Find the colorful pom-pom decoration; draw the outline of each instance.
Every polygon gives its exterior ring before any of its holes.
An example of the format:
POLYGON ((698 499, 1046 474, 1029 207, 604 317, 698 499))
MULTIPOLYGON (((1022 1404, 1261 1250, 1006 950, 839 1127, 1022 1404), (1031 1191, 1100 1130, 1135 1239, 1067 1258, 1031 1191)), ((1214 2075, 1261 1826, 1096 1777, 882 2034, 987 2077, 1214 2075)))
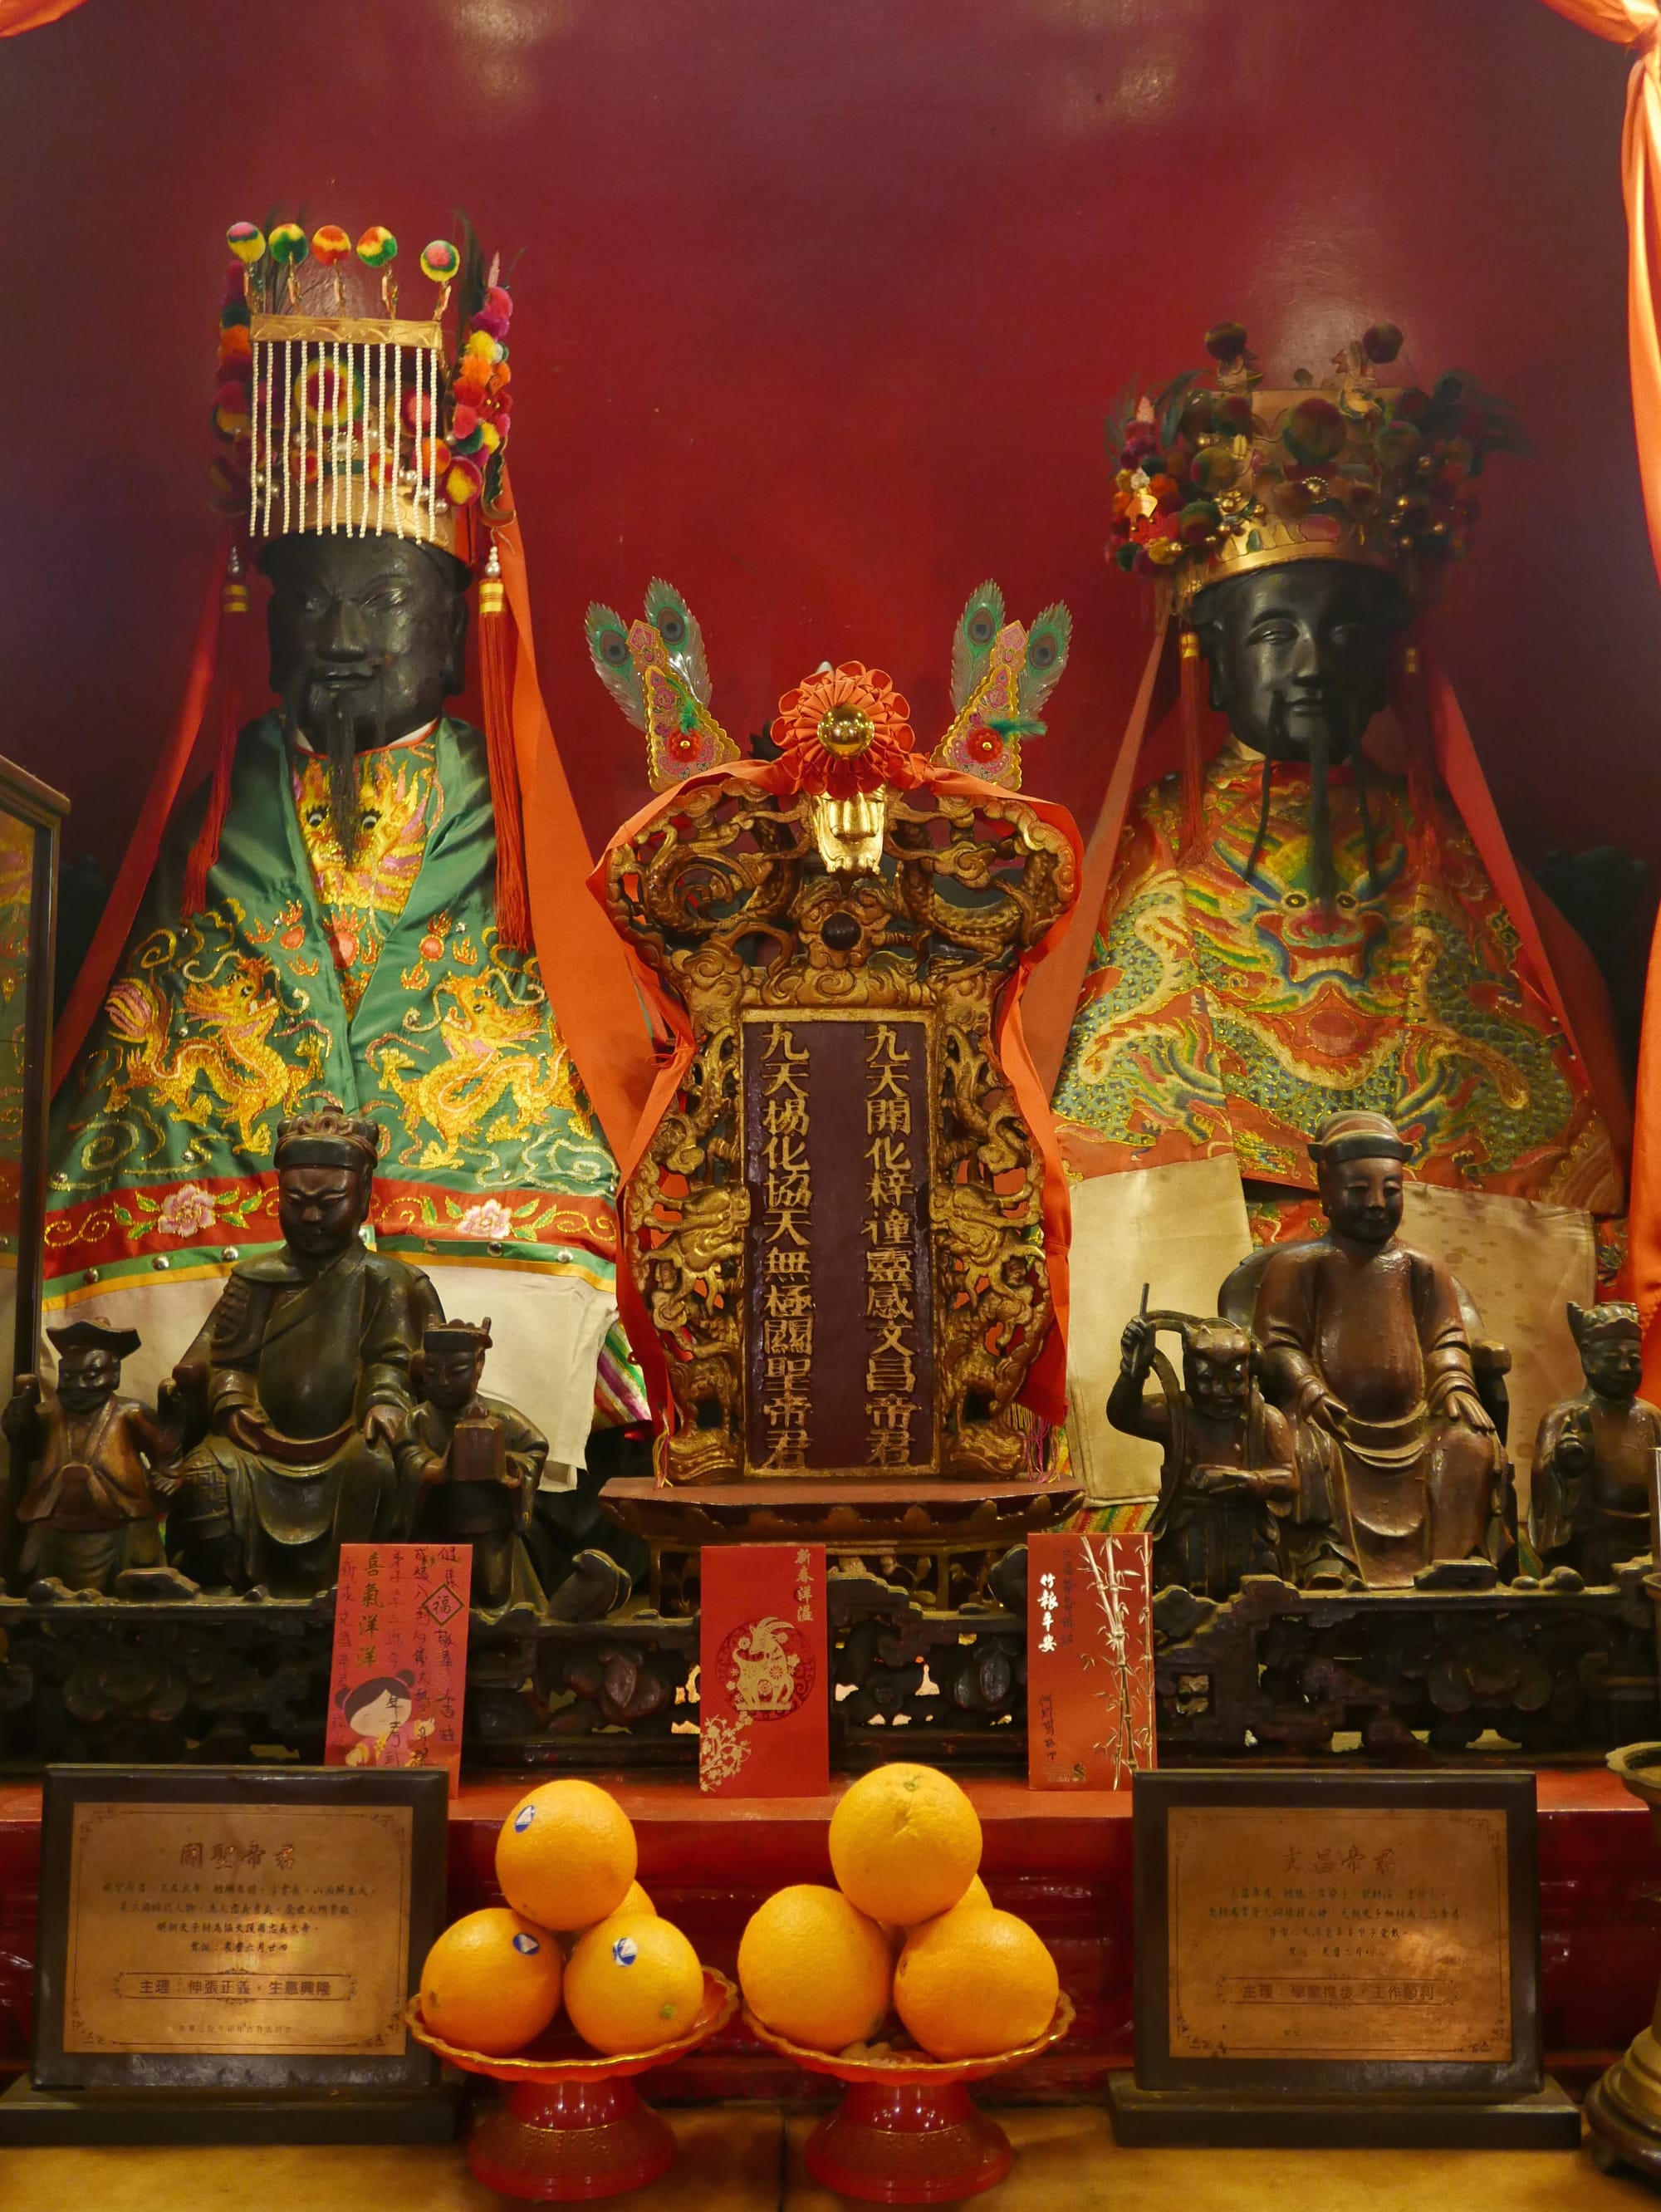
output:
POLYGON ((263 232, 253 223, 239 222, 230 226, 226 234, 227 246, 233 257, 246 267, 251 267, 261 259, 267 249, 267 240, 263 232))
POLYGON ((287 222, 275 226, 269 236, 268 246, 273 259, 280 265, 294 265, 306 259, 310 250, 305 233, 298 223, 287 222))
POLYGON ((424 246, 420 258, 421 272, 437 285, 452 283, 460 271, 461 258, 458 249, 448 240, 434 240, 424 246))
POLYGON ((331 362, 317 362, 309 366, 294 382, 294 398, 308 422, 326 431, 345 424, 362 411, 363 394, 356 370, 343 365, 338 372, 331 362))
POLYGON ((352 252, 351 241, 347 233, 339 225, 325 224, 314 230, 311 242, 312 254, 324 266, 332 266, 352 252))
POLYGON ((472 461, 460 458, 453 459, 444 478, 442 489, 452 506, 458 507, 470 504, 478 497, 482 485, 482 474, 472 461))
POLYGON ((379 269, 387 266, 397 258, 397 242, 393 234, 384 226, 372 225, 363 232, 357 242, 355 251, 360 260, 368 268, 379 269))

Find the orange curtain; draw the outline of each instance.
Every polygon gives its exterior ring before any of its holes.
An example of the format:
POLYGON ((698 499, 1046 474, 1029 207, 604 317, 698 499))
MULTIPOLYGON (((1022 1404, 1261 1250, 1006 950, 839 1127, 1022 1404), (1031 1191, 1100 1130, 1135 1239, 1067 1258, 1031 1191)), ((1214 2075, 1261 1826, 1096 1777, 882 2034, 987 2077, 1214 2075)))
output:
POLYGON ((0 0, 0 37, 14 35, 57 21, 83 3, 83 0, 0 0))
POLYGON ((1626 46, 1634 53, 1628 86, 1622 155, 1623 189, 1629 229, 1629 356, 1640 477, 1657 571, 1661 572, 1661 331, 1657 326, 1661 307, 1661 0, 1545 0, 1561 15, 1610 42, 1626 46))
MULTIPOLYGON (((1628 295, 1630 368, 1640 471, 1653 556, 1661 574, 1661 0, 1545 0, 1555 11, 1588 31, 1632 51, 1622 138, 1622 179, 1629 233, 1628 295)), ((1640 1051, 1630 1205, 1628 1287, 1638 1304, 1644 1333, 1645 1392, 1652 1401, 1661 1391, 1661 933, 1652 957, 1640 1051)))

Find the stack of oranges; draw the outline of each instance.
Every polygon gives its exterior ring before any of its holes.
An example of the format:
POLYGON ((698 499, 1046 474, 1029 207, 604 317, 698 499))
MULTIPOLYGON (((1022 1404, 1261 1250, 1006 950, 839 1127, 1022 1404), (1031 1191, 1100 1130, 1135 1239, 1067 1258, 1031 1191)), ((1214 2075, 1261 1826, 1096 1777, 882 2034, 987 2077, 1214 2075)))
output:
POLYGON ((775 1892, 752 1917, 741 1940, 737 1972, 747 2005, 765 2027, 806 2049, 839 2054, 876 2039, 893 2006, 910 2038, 933 2059, 953 2060, 993 2056, 1038 2039, 1051 2024, 1059 1996, 1057 1968, 1043 1942, 1024 1920, 994 1908, 977 1872, 983 1844, 979 1823, 967 1796, 949 1777, 928 1766, 894 1763, 862 1778, 850 1787, 832 1818, 827 1843, 837 1888, 802 1883, 775 1892))
POLYGON ((428 1954, 421 1978, 421 2008, 426 2027, 455 2047, 495 2057, 519 2052, 549 2027, 563 2005, 576 2034, 603 2055, 644 2052, 676 2040, 690 2030, 704 1998, 704 1973, 689 1939, 659 1916, 637 1881, 638 1850, 631 1822, 609 1794, 585 1780, 561 1779, 533 1790, 511 1811, 498 1837, 494 1869, 506 1905, 469 1914, 444 1932, 428 1954))

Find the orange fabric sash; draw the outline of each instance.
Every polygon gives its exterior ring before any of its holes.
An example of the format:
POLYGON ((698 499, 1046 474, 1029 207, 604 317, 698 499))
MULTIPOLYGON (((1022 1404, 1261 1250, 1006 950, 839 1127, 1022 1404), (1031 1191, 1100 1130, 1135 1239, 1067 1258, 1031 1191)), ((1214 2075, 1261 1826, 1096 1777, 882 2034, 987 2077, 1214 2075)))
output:
MULTIPOLYGON (((1041 1210, 1054 1319, 1021 1394, 1021 1402, 1045 1419, 1059 1425, 1066 1417, 1065 1376, 1069 1299, 1068 1255, 1070 1219, 1065 1174, 1044 1085, 1034 1065, 1025 1037, 1021 1004, 1033 970, 1054 952, 1071 917, 1070 907, 1019 960, 997 1013, 993 1049, 1039 1149, 1042 1167, 1041 1210)), ((696 1047, 688 1014, 651 967, 629 947, 635 986, 658 1018, 670 1044, 638 1124, 618 1153, 620 1189, 637 1169, 665 1114, 670 1109, 696 1047)), ((667 1360, 625 1251, 621 1253, 615 1283, 620 1311, 661 1429, 667 1435, 677 1426, 667 1360)), ((779 763, 751 761, 705 770, 659 795, 619 828, 588 881, 603 914, 606 867, 613 852, 633 841, 661 815, 673 811, 690 788, 712 783, 743 782, 779 793, 785 788, 779 763)), ((993 811, 1009 797, 1000 787, 967 774, 918 763, 920 787, 982 802, 993 811)), ((1082 858, 1076 828, 1065 808, 1022 794, 1022 803, 1068 839, 1077 878, 1082 858)))
POLYGON ((621 1156, 648 1103, 656 1070, 652 1036, 627 950, 606 916, 582 890, 594 864, 538 684, 523 536, 516 519, 494 530, 509 614, 514 624, 511 705, 513 746, 521 795, 525 863, 534 939, 555 1018, 614 1153, 621 1156))
POLYGON ((58 21, 83 4, 83 0, 0 0, 0 37, 12 36, 58 21))
POLYGON ((1555 12, 1603 40, 1628 48, 1634 56, 1628 82, 1622 146, 1622 186, 1629 230, 1628 292, 1629 361, 1640 471, 1653 556, 1661 572, 1661 328, 1657 327, 1661 308, 1661 0, 1545 0, 1555 12))
POLYGON ((157 767, 100 921, 54 1032, 52 1079, 54 1092, 68 1075, 108 990, 159 857, 167 826, 204 732, 207 705, 214 685, 221 635, 222 592, 229 549, 222 545, 201 610, 180 712, 157 767))

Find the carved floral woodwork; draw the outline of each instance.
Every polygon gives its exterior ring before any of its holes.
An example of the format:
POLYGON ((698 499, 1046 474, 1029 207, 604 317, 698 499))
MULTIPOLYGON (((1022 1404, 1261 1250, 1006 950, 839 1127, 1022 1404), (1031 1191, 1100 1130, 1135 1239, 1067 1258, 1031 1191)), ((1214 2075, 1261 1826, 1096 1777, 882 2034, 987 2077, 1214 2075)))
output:
POLYGON ((690 1023, 693 1046, 677 1094, 620 1196, 626 1262, 665 1353, 677 1425, 660 1443, 659 1471, 672 1482, 718 1482, 755 1474, 1008 1476, 1021 1465, 1021 1437, 1003 1421, 1041 1346, 1053 1316, 1044 1240, 1042 1157, 997 1053, 997 1025, 1018 965, 1071 904, 1076 887, 1076 848, 1052 818, 1012 793, 956 793, 929 784, 886 791, 880 870, 864 873, 827 866, 810 794, 777 795, 753 775, 698 781, 611 848, 603 872, 607 910, 690 1023), (881 1241, 879 1180, 892 1178, 894 1255, 919 1226, 925 1273, 889 1304, 895 1320, 866 1369, 868 1448, 834 1465, 806 1458, 789 1389, 807 1390, 815 1364, 811 1260, 791 1281, 807 1294, 761 1308, 761 1241, 791 1231, 787 1199, 803 1194, 755 1151, 784 1129, 804 1132, 814 1109, 803 1074, 812 1025, 837 1019, 858 1025, 841 1048, 866 1057, 871 1244, 881 1241), (931 1435, 885 1456, 882 1421, 898 1424, 904 1387, 923 1373, 931 1353, 931 1435), (926 1144, 900 1156, 897 1079, 882 1085, 883 1055, 908 1065, 910 1093, 927 1111, 926 1144), (749 1334, 773 1319, 761 1373, 744 1371, 749 1334), (931 1342, 920 1344, 914 1316, 932 1305, 931 1342))

